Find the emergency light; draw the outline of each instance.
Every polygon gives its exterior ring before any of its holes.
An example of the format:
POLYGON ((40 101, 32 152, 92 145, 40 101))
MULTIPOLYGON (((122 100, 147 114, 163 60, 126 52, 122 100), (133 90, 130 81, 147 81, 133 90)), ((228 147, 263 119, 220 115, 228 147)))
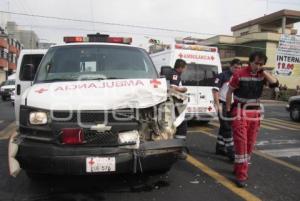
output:
POLYGON ((203 46, 199 45, 195 45, 181 44, 175 44, 175 49, 180 49, 191 50, 202 51, 213 52, 217 52, 217 48, 213 47, 203 46))
POLYGON ((98 34, 88 34, 87 37, 79 36, 68 36, 64 37, 64 42, 67 43, 73 43, 90 42, 95 42, 112 43, 129 44, 133 43, 132 42, 132 38, 128 37, 129 38, 121 37, 109 37, 109 35, 102 34, 96 33, 98 34))
POLYGON ((61 142, 65 144, 83 144, 84 140, 84 134, 83 129, 79 128, 63 128, 61 131, 61 142))
POLYGON ((78 36, 72 36, 68 37, 64 37, 64 42, 67 43, 71 43, 84 42, 88 42, 88 39, 84 37, 78 36))

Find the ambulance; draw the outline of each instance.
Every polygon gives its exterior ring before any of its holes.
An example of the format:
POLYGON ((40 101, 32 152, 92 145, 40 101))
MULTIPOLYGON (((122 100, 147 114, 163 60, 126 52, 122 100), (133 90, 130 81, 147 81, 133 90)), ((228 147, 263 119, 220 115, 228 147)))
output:
POLYGON ((150 55, 159 73, 162 69, 173 68, 174 64, 177 59, 184 59, 187 63, 187 70, 181 76, 183 86, 188 88, 187 95, 189 96, 187 109, 186 112, 186 119, 190 120, 194 119, 202 121, 206 123, 215 118, 217 115, 214 104, 212 93, 212 88, 214 84, 214 77, 222 71, 220 59, 217 47, 203 46, 194 41, 176 39, 176 43, 168 48, 150 55))
MULTIPOLYGON (((142 173, 151 171, 162 173, 167 172, 177 160, 185 145, 183 140, 173 138, 177 127, 184 119, 180 115, 174 116, 176 101, 183 102, 187 98, 168 90, 167 82, 164 78, 160 78, 149 56, 145 50, 131 45, 132 38, 116 37, 99 34, 91 34, 86 37, 76 36, 64 37, 65 44, 52 46, 43 57, 35 72, 36 66, 31 63, 21 65, 23 69, 17 70, 17 90, 21 90, 19 101, 17 132, 9 139, 9 167, 11 175, 16 176, 22 168, 31 179, 43 174, 64 175, 87 175, 125 173, 142 173), (20 72, 24 72, 22 77, 20 72)), ((181 111, 185 111, 183 103, 181 111)))
POLYGON ((18 126, 19 124, 19 117, 21 101, 21 97, 25 90, 31 86, 32 80, 34 78, 26 79, 27 74, 32 72, 26 72, 26 66, 30 65, 31 66, 31 70, 33 70, 32 74, 37 71, 37 69, 43 57, 47 51, 47 49, 23 49, 21 51, 18 59, 16 72, 15 77, 15 89, 13 92, 13 96, 15 108, 16 125, 18 126))

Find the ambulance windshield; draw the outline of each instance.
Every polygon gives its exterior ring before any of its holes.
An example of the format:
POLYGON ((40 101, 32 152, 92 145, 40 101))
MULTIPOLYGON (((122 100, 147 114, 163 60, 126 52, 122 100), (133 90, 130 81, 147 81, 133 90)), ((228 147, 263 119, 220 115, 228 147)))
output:
POLYGON ((187 70, 182 74, 181 78, 182 80, 182 84, 186 86, 213 86, 215 76, 218 74, 218 67, 216 66, 211 65, 195 64, 192 63, 187 65, 187 70))
POLYGON ((39 69, 35 82, 45 82, 66 81, 89 80, 116 79, 126 79, 145 78, 154 79, 158 77, 156 70, 149 57, 146 52, 138 48, 118 46, 94 45, 73 45, 71 46, 55 47, 49 50, 42 62, 39 69))

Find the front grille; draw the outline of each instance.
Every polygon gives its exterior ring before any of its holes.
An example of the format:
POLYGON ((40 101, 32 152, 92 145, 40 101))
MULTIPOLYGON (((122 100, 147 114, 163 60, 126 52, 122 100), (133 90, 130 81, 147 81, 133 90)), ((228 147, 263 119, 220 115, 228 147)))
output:
POLYGON ((85 131, 84 134, 84 139, 87 144, 90 144, 95 145, 95 144, 103 146, 117 146, 118 144, 118 134, 110 131, 103 132, 89 131, 85 131))
POLYGON ((51 115, 52 125, 59 132, 64 126, 73 127, 83 127, 84 131, 84 140, 86 145, 111 146, 118 146, 118 133, 121 132, 131 130, 138 130, 139 124, 134 118, 133 112, 116 110, 114 111, 78 111, 73 112, 63 111, 53 111, 51 115), (111 126, 111 130, 100 132, 96 130, 91 130, 92 126, 95 126, 99 124, 103 124, 109 126, 111 126))
POLYGON ((56 111, 52 113, 51 117, 53 121, 64 122, 68 122, 79 123, 77 122, 86 123, 95 123, 116 122, 125 122, 132 121, 133 118, 134 120, 134 112, 122 111, 108 111, 104 112, 100 111, 80 112, 79 113, 75 112, 58 112, 56 111))

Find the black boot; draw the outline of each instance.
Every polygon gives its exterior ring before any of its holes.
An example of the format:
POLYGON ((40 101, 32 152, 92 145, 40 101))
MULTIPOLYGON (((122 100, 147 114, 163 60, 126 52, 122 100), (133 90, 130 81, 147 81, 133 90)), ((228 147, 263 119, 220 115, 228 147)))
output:
POLYGON ((219 155, 226 156, 226 154, 225 147, 220 145, 220 144, 217 143, 216 146, 216 155, 219 155))
POLYGON ((233 149, 234 148, 228 148, 227 151, 227 157, 229 158, 230 162, 234 162, 235 158, 235 153, 233 149))
POLYGON ((239 179, 235 180, 236 185, 238 186, 236 187, 243 188, 247 187, 247 185, 246 180, 237 180, 239 179))

